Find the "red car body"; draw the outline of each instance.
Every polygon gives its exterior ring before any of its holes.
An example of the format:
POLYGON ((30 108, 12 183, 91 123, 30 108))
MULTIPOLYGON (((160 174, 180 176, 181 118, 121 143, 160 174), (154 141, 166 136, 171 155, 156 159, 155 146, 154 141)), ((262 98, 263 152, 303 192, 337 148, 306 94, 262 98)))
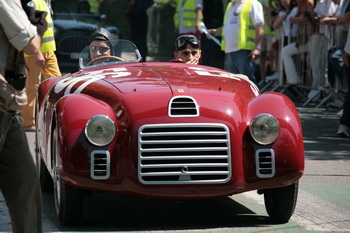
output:
POLYGON ((304 171, 304 152, 302 131, 297 110, 289 98, 279 93, 259 93, 257 87, 244 76, 232 74, 216 68, 178 63, 134 62, 132 63, 114 64, 82 70, 76 73, 45 80, 38 89, 37 113, 37 148, 42 173, 50 174, 54 181, 59 177, 60 182, 76 190, 100 191, 156 198, 191 199, 221 197, 253 190, 264 190, 289 186, 297 183, 304 171), (101 114, 109 117, 116 124, 116 135, 110 144, 103 146, 93 145, 86 137, 84 131, 90 118, 101 114), (254 140, 249 129, 252 119, 260 114, 270 114, 278 120, 280 127, 278 138, 272 144, 262 145, 254 140), (56 147, 55 156, 51 151, 56 147))

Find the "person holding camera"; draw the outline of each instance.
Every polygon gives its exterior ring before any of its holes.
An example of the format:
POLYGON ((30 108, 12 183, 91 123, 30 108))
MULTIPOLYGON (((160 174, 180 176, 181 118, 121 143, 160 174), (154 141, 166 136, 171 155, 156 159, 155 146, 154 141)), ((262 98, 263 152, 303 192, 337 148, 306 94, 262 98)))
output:
POLYGON ((40 77, 43 75, 45 79, 52 77, 62 76, 58 65, 57 58, 54 52, 56 49, 54 34, 53 23, 48 5, 45 0, 33 0, 27 4, 36 11, 30 11, 30 19, 33 24, 37 27, 38 31, 42 36, 42 44, 40 49, 44 57, 45 61, 42 67, 36 64, 35 57, 25 53, 25 59, 27 66, 25 70, 27 78, 26 81, 26 92, 28 101, 27 105, 23 106, 22 110, 23 124, 27 131, 31 131, 35 130, 35 115, 34 111, 36 102, 36 92, 42 78, 40 77))
POLYGON ((12 224, 12 229, 14 233, 32 233, 42 232, 42 206, 40 184, 37 171, 31 154, 25 132, 21 121, 20 112, 21 107, 26 101, 25 91, 23 90, 24 84, 20 85, 24 76, 24 65, 23 52, 33 55, 36 64, 40 66, 44 63, 44 58, 40 51, 41 38, 37 34, 37 28, 31 24, 21 5, 20 0, 0 0, 0 89, 0 189, 6 201, 12 224))

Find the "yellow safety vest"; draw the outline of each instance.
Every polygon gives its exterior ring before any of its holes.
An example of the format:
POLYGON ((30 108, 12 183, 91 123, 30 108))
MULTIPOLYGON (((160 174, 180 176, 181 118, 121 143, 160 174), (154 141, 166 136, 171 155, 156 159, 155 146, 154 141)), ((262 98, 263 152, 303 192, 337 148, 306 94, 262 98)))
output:
MULTIPOLYGON (((42 37, 42 43, 40 49, 41 52, 43 53, 56 51, 56 46, 55 42, 54 33, 53 23, 49 8, 44 0, 32 0, 32 1, 35 5, 35 9, 39 11, 43 11, 47 12, 46 20, 48 24, 48 28, 47 29, 44 33, 42 37)), ((24 54, 24 56, 30 56, 32 55, 24 54)))
MULTIPOLYGON (((250 11, 253 1, 258 1, 256 0, 245 0, 243 3, 242 9, 240 13, 240 26, 239 35, 238 48, 241 49, 245 49, 250 50, 254 49, 255 45, 255 41, 256 35, 255 27, 251 21, 250 18, 250 11)), ((232 6, 232 2, 229 2, 225 12, 223 25, 224 24, 225 25, 227 21, 227 17, 229 10, 232 6)), ((225 49, 224 28, 222 31, 222 37, 221 48, 224 52, 226 50, 225 49)))
POLYGON ((90 11, 91 13, 95 13, 98 12, 99 4, 98 0, 88 0, 88 1, 90 5, 90 11))
MULTIPOLYGON (((184 26, 189 27, 193 27, 197 26, 196 19, 196 10, 197 6, 195 4, 195 0, 186 0, 186 1, 183 7, 183 13, 182 18, 183 16, 183 20, 182 22, 184 26)), ((180 15, 179 14, 182 2, 182 0, 177 0, 177 6, 176 11, 174 15, 174 22, 175 28, 179 28, 180 19, 180 15)))

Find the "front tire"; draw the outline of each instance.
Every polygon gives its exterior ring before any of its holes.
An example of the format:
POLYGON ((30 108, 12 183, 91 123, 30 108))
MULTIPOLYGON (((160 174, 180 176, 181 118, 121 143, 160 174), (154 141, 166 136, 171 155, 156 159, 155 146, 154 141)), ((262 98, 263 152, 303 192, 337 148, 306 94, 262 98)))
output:
POLYGON ((56 129, 53 130, 52 145, 52 156, 54 164, 53 163, 54 173, 54 194, 55 208, 58 218, 62 224, 67 225, 71 225, 77 223, 80 219, 82 215, 84 195, 83 191, 67 184, 60 178, 59 171, 59 167, 57 151, 58 146, 56 142, 57 135, 56 129))
POLYGON ((40 153, 38 139, 38 133, 36 130, 35 135, 35 151, 36 157, 35 155, 36 161, 36 165, 39 176, 41 186, 41 190, 45 192, 48 191, 52 191, 53 189, 53 181, 51 176, 44 162, 41 158, 40 153))
POLYGON ((268 214, 272 220, 282 223, 288 222, 294 212, 296 204, 298 193, 298 182, 288 186, 277 188, 272 189, 268 189, 264 191, 264 195, 265 207, 268 214))

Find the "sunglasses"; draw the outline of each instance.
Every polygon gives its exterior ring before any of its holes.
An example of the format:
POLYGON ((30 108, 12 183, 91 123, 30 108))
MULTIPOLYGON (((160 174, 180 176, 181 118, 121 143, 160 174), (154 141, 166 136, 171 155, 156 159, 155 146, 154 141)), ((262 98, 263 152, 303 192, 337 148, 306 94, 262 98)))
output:
POLYGON ((189 56, 191 53, 192 56, 196 56, 198 53, 198 51, 196 50, 192 51, 180 51, 181 54, 185 56, 189 56))
POLYGON ((199 48, 200 44, 199 40, 194 36, 185 36, 177 38, 176 43, 175 41, 175 46, 178 51, 184 50, 187 46, 189 44, 194 48, 199 48))
POLYGON ((90 46, 90 51, 95 53, 96 51, 97 53, 97 49, 101 54, 105 53, 110 50, 110 48, 105 46, 98 46, 100 47, 94 46, 90 46))

